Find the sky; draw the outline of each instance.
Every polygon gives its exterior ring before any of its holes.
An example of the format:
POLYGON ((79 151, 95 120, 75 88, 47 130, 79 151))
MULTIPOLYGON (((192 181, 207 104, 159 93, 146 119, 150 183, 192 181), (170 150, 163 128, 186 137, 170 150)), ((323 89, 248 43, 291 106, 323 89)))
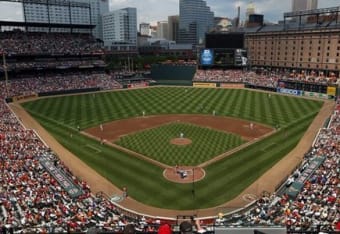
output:
MULTIPOLYGON (((110 0, 110 9, 115 10, 127 7, 133 7, 137 8, 137 18, 138 24, 144 22, 154 24, 158 21, 165 21, 169 15, 179 15, 179 0, 110 0)), ((264 14, 265 21, 276 22, 283 19, 283 13, 291 11, 291 0, 253 0, 255 7, 255 13, 264 14)), ((236 17, 237 13, 236 9, 238 5, 241 7, 241 20, 244 20, 245 16, 245 12, 247 5, 250 1, 248 0, 206 0, 208 6, 209 6, 216 16, 232 18, 236 17)), ((22 8, 20 4, 14 3, 0 2, 0 20, 11 20, 18 21, 22 20, 22 8)), ((318 7, 322 8, 340 6, 340 0, 318 0, 318 7)))

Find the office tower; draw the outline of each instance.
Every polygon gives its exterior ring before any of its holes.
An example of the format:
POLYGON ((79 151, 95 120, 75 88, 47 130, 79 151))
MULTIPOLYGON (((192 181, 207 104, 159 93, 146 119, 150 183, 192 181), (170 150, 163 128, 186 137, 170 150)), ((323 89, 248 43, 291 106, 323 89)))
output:
POLYGON ((179 15, 174 15, 176 16, 168 16, 168 34, 169 40, 177 42, 178 38, 179 19, 179 15))
POLYGON ((81 2, 85 2, 90 3, 91 7, 91 22, 96 25, 95 29, 93 30, 93 34, 95 37, 100 39, 103 40, 103 30, 102 19, 102 15, 108 12, 109 12, 109 0, 75 0, 81 2))
POLYGON ((150 24, 148 23, 140 23, 139 27, 139 31, 141 35, 146 36, 150 36, 151 34, 150 24))
POLYGON ((111 46, 115 44, 124 44, 129 45, 136 46, 137 42, 137 12, 136 8, 123 8, 123 9, 112 11, 103 15, 102 17, 103 25, 103 40, 105 46, 111 46))
POLYGON ((317 9, 318 7, 318 1, 316 0, 292 0, 292 12, 300 11, 309 10, 317 9))
POLYGON ((158 21, 157 24, 157 38, 168 39, 168 22, 166 21, 158 21))
POLYGON ((200 0, 180 0, 179 5, 179 26, 178 43, 184 43, 196 45, 204 43, 205 33, 209 32, 213 28, 214 22, 214 14, 207 5, 206 1, 200 0))

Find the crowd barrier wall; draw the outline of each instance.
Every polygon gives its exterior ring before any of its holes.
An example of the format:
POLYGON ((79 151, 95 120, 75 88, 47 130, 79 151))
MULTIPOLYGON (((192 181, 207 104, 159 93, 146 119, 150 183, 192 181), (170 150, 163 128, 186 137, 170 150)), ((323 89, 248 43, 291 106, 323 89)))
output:
POLYGON ((84 89, 78 89, 66 90, 54 91, 46 92, 42 92, 38 93, 39 98, 40 97, 56 95, 69 94, 74 94, 87 92, 91 92, 100 91, 100 88, 88 88, 84 89))
POLYGON ((28 94, 15 96, 12 97, 12 101, 14 101, 14 102, 26 99, 38 97, 38 94, 34 93, 30 93, 32 94, 28 94))
POLYGON ((150 82, 149 85, 152 86, 164 85, 171 86, 192 86, 193 84, 194 83, 190 80, 156 80, 156 82, 150 82))
POLYGON ((213 88, 217 87, 217 84, 216 83, 200 82, 194 82, 193 85, 193 87, 200 87, 209 88, 213 88))
POLYGON ((249 84, 245 84, 245 88, 254 89, 262 90, 266 91, 277 92, 277 88, 275 87, 268 87, 260 86, 249 84))
POLYGON ((245 84, 243 83, 219 83, 219 87, 223 88, 236 89, 241 89, 245 88, 245 84))

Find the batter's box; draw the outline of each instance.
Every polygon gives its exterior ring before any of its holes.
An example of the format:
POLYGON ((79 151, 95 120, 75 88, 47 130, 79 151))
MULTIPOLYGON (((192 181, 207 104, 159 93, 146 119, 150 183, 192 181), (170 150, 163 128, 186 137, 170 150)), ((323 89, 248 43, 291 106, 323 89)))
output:
POLYGON ((192 170, 178 170, 177 173, 180 177, 182 179, 186 179, 190 176, 194 174, 193 173, 192 170))

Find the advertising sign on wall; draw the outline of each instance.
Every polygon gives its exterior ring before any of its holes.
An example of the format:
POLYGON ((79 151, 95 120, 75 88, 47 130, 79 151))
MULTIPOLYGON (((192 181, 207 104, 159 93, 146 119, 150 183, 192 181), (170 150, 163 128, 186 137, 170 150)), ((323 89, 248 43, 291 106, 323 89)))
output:
POLYGON ((193 85, 193 87, 217 87, 216 83, 202 83, 194 82, 193 85))
POLYGON ((329 96, 326 94, 313 92, 309 92, 305 91, 304 94, 304 96, 319 98, 324 99, 329 99, 329 96))
POLYGON ((336 87, 334 87, 328 86, 327 89, 327 95, 334 96, 336 96, 336 87))
POLYGON ((303 95, 303 91, 299 90, 290 89, 282 88, 278 88, 277 91, 278 92, 280 93, 292 95, 299 96, 303 95))

